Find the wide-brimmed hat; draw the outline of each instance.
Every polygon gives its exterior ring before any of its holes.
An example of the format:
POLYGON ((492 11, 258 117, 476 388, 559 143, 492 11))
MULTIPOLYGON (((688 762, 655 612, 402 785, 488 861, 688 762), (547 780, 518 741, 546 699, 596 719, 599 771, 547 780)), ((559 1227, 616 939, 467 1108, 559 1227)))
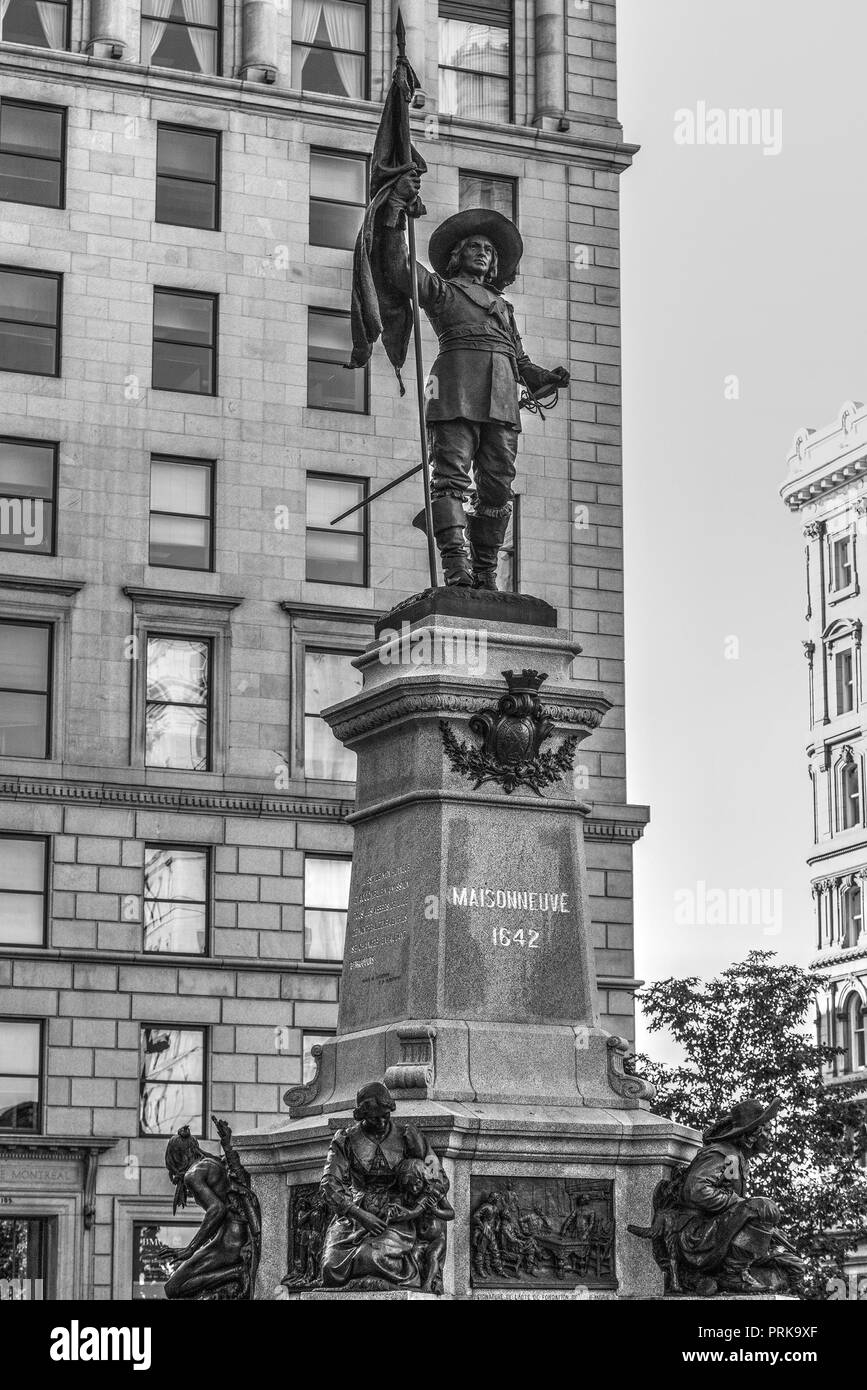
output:
POLYGON ((434 230, 429 243, 429 257, 433 269, 442 276, 446 275, 451 254, 457 243, 470 236, 480 234, 486 236, 496 249, 498 261, 497 284, 506 285, 514 281, 523 252, 523 242, 517 227, 510 219, 493 209, 471 208, 450 216, 434 230))
POLYGON ((727 1115, 713 1125, 704 1133, 703 1138, 705 1143, 715 1140, 730 1140, 749 1133, 770 1121, 777 1113, 782 1103, 781 1098, 775 1098, 766 1108, 761 1101, 748 1100, 735 1104, 727 1115))

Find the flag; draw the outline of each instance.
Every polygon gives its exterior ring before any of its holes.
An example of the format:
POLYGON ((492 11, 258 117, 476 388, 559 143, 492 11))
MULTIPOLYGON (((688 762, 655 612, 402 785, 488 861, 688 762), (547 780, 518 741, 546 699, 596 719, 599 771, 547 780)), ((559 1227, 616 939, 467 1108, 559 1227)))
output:
MULTIPOLYGON (((392 189, 399 178, 415 166, 419 173, 426 173, 426 163, 410 141, 409 104, 420 84, 410 64, 402 54, 398 58, 373 147, 370 183, 370 198, 354 250, 351 308, 352 354, 348 367, 361 368, 369 361, 375 342, 381 337, 388 357, 394 367, 402 396, 405 392, 401 374, 412 328, 412 309, 409 300, 389 286, 378 223, 392 189)), ((414 218, 425 214, 424 206, 419 199, 406 211, 414 218)))

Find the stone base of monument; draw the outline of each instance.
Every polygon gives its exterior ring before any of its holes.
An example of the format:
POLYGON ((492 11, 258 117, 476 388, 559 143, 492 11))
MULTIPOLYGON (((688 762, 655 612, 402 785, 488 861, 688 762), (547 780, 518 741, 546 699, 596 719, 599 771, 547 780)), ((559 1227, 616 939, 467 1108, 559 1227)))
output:
POLYGON ((324 713, 333 732, 358 758, 352 874, 337 1035, 313 1051, 318 1063, 315 1079, 286 1093, 291 1119, 271 1130, 235 1138, 262 1204, 264 1228, 257 1297, 269 1298, 278 1284, 292 1297, 337 1297, 314 1288, 326 1218, 314 1198, 333 1133, 351 1124, 356 1092, 366 1082, 383 1080, 397 1103, 396 1122, 416 1126, 440 1157, 454 1208, 444 1266, 444 1296, 463 1298, 603 1298, 661 1295, 662 1281, 648 1242, 626 1232, 627 1223, 648 1222, 654 1187, 698 1146, 694 1133, 650 1113, 648 1087, 622 1070, 627 1045, 599 1028, 582 826, 591 808, 576 796, 573 775, 577 746, 597 729, 610 706, 602 694, 577 687, 569 673, 579 649, 545 603, 517 595, 436 589, 406 603, 378 625, 376 640, 355 663, 363 673, 363 690, 324 713))

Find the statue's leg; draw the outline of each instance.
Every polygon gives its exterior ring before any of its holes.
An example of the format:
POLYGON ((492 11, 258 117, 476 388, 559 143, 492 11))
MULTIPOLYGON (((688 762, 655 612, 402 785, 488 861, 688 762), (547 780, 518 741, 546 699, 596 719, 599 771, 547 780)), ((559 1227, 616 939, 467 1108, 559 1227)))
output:
POLYGON ((505 425, 489 422, 481 427, 475 462, 477 497, 474 513, 469 522, 468 531, 473 564, 474 584, 479 588, 495 590, 499 552, 505 537, 512 508, 512 482, 515 476, 515 461, 518 444, 518 432, 505 425))
POLYGON ((433 470, 431 487, 433 528, 440 556, 446 585, 472 587, 473 577, 465 535, 466 517, 462 500, 469 489, 469 471, 476 441, 478 427, 465 420, 434 421, 428 426, 433 470))

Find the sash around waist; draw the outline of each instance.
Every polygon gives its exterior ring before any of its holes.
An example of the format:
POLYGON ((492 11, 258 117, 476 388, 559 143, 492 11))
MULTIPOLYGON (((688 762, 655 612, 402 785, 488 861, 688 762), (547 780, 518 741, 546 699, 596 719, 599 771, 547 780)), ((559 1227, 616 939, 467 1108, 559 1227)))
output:
POLYGON ((512 360, 513 364, 517 362, 517 354, 514 346, 507 336, 484 329, 458 328, 444 331, 439 338, 439 353, 461 350, 478 350, 506 355, 512 360))

